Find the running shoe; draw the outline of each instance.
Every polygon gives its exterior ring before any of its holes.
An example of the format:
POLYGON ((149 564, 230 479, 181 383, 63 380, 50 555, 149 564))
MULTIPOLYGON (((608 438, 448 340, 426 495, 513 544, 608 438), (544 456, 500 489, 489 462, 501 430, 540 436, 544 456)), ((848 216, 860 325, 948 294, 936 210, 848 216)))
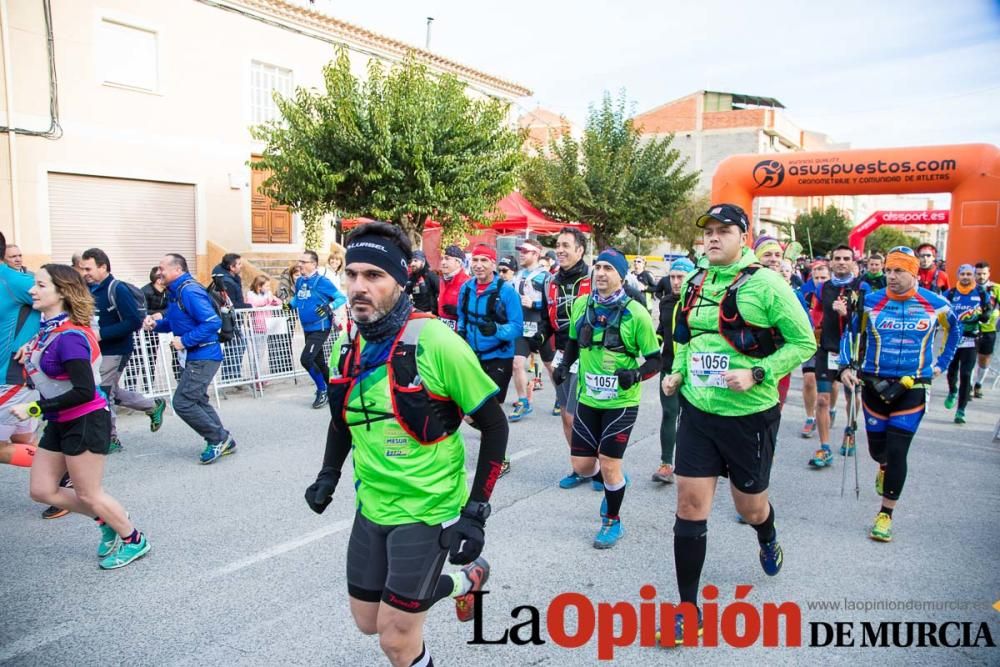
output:
POLYGON ((562 412, 562 408, 560 402, 556 401, 550 413, 554 416, 560 416, 562 412))
POLYGON ((42 519, 53 519, 60 518, 69 514, 68 510, 54 506, 50 506, 42 512, 42 519))
POLYGON ((535 377, 533 380, 533 390, 538 391, 544 389, 543 381, 541 377, 535 377))
POLYGON ((832 427, 835 423, 836 422, 837 410, 838 409, 834 408, 829 410, 830 422, 830 426, 832 427))
POLYGON ((957 398, 957 392, 949 392, 944 402, 944 407, 947 409, 952 409, 955 405, 957 398))
POLYGON ((206 443, 206 446, 200 456, 200 460, 202 464, 210 464, 223 456, 234 453, 236 448, 236 443, 230 435, 225 441, 215 444, 206 443))
POLYGON ((653 473, 651 480, 665 484, 673 484, 675 480, 672 465, 661 463, 657 471, 653 473))
POLYGON ((593 491, 598 492, 604 492, 604 486, 602 482, 591 479, 591 487, 593 491))
POLYGON ((855 455, 856 445, 854 441, 850 436, 850 431, 849 427, 845 427, 844 434, 844 441, 840 448, 840 456, 850 457, 855 455))
POLYGON ((614 547, 624 534, 624 530, 619 519, 612 519, 605 517, 602 520, 602 524, 594 540, 593 545, 595 549, 606 549, 614 547))
MULTIPOLYGON (((657 632, 655 636, 657 644, 666 648, 671 648, 683 645, 684 635, 684 615, 680 613, 675 615, 675 621, 673 633, 673 642, 667 639, 666 643, 662 641, 662 632, 657 632)), ((697 637, 703 636, 703 622, 701 610, 698 611, 697 637)))
POLYGON ((157 432, 162 425, 164 412, 167 404, 165 400, 161 398, 157 398, 153 409, 148 413, 147 413, 150 418, 150 428, 151 432, 157 432))
POLYGON ((972 397, 978 399, 983 398, 982 384, 975 384, 973 390, 972 397))
POLYGON ((136 543, 130 543, 124 542, 120 543, 116 551, 109 555, 100 562, 100 568, 107 570, 121 568, 142 557, 150 551, 150 545, 144 534, 140 534, 140 540, 136 543))
POLYGON ((505 476, 510 470, 510 462, 509 458, 505 458, 502 464, 500 472, 498 478, 505 476))
POLYGON ((467 622, 473 619, 475 602, 474 591, 480 591, 488 580, 490 573, 490 567, 487 561, 481 556, 473 562, 464 566, 460 571, 472 582, 472 587, 468 593, 455 598, 456 611, 459 622, 467 622))
POLYGON ((736 516, 736 521, 741 524, 745 525, 749 525, 747 521, 743 518, 741 514, 737 513, 736 516))
POLYGON ((880 498, 883 494, 885 472, 884 468, 880 467, 877 472, 875 480, 875 488, 877 493, 880 498))
POLYGON ((559 487, 562 489, 572 489, 588 481, 588 478, 581 476, 574 471, 573 471, 559 481, 559 487))
POLYGON ((815 418, 807 418, 802 427, 800 434, 802 438, 811 439, 815 434, 817 426, 815 418))
POLYGON ((890 542, 892 539, 892 517, 880 511, 876 516, 875 521, 870 533, 871 539, 883 542, 890 542))
POLYGON ((780 572, 783 562, 783 551, 776 538, 765 544, 760 545, 759 556, 760 563, 766 575, 770 576, 774 576, 780 572))
MULTIPOLYGON (((603 518, 607 515, 607 499, 606 494, 602 499, 599 514, 600 517, 603 518)), ((626 488, 629 488, 631 485, 631 481, 629 476, 625 473, 625 478, 626 488)), ((602 489, 603 491, 603 484, 602 489)))
POLYGON ((956 412, 954 419, 954 423, 959 424, 966 424, 965 411, 959 408, 956 412))
POLYGON ((114 529, 106 523, 99 525, 101 533, 101 538, 97 550, 97 556, 100 560, 106 558, 117 550, 121 541, 120 537, 114 529))
POLYGON ((312 409, 319 409, 326 405, 328 401, 328 395, 326 391, 317 391, 315 398, 312 404, 312 409))
POLYGON ((117 437, 113 437, 110 441, 108 454, 112 454, 118 452, 123 451, 124 447, 120 441, 117 437))
POLYGON ((832 452, 829 445, 824 445, 816 451, 814 457, 809 462, 810 467, 820 468, 832 466, 833 460, 832 452))
POLYGON ((509 421, 513 422, 517 422, 521 420, 532 413, 533 409, 528 401, 519 401, 515 406, 512 413, 509 417, 509 421))

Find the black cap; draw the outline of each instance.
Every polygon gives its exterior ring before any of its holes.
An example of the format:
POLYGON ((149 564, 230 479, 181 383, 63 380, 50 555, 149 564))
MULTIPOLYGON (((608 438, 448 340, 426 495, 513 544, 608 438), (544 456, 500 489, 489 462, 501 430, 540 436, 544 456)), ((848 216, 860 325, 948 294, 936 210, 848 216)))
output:
POLYGON ((544 256, 554 262, 558 261, 557 260, 556 252, 552 250, 548 250, 545 254, 544 256))
POLYGON ((747 216, 741 207, 731 204, 719 204, 711 206, 708 211, 697 219, 696 224, 699 227, 703 227, 711 220, 715 220, 728 225, 735 225, 739 226, 742 232, 747 232, 749 228, 749 221, 747 216))
POLYGON ((498 267, 503 267, 507 268, 511 270, 515 270, 515 266, 513 260, 508 257, 501 257, 498 262, 498 267))
POLYGON ((461 260, 459 261, 464 261, 466 257, 464 252, 459 246, 455 245, 449 245, 445 251, 445 256, 449 256, 461 260))

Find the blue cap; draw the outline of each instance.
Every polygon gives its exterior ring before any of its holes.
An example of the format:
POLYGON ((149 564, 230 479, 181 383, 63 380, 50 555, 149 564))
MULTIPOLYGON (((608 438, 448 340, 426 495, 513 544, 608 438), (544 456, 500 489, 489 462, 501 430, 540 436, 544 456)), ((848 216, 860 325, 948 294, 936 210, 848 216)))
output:
POLYGON ((612 265, 619 274, 623 281, 628 273, 628 261, 622 253, 613 248, 608 248, 600 253, 596 259, 595 264, 599 262, 606 262, 612 265))
POLYGON ((670 266, 670 271, 681 271, 685 273, 693 271, 695 267, 693 262, 685 257, 674 260, 670 266))

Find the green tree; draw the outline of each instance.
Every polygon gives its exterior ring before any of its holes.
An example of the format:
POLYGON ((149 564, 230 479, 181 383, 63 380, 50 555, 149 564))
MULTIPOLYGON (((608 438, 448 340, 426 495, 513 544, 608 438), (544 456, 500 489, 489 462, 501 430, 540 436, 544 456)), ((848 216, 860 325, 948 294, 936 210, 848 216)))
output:
POLYGON ((523 191, 526 196, 550 215, 563 220, 585 222, 592 227, 597 248, 605 247, 626 233, 632 248, 637 234, 642 238, 665 236, 667 217, 684 201, 695 186, 697 174, 685 170, 686 162, 677 150, 670 148, 673 136, 645 141, 626 113, 626 99, 623 93, 615 103, 607 93, 599 107, 591 106, 582 139, 578 141, 567 133, 549 143, 548 154, 529 159, 523 175, 523 191))
POLYGON ((831 204, 825 210, 817 208, 807 212, 802 212, 797 215, 794 223, 795 237, 802 245, 806 252, 810 252, 810 241, 813 255, 825 255, 837 245, 846 244, 852 225, 848 217, 840 210, 831 204))
POLYGON ((253 137, 267 143, 262 157, 253 167, 271 172, 262 187, 271 198, 301 213, 308 229, 317 228, 323 215, 335 212, 345 217, 367 217, 394 222, 417 241, 429 217, 443 224, 443 238, 458 238, 471 228, 471 221, 487 220, 499 200, 513 190, 522 159, 522 136, 508 123, 508 105, 496 99, 481 100, 468 97, 464 85, 453 76, 433 73, 410 57, 387 71, 379 59, 371 58, 364 82, 353 75, 346 51, 340 48, 334 61, 323 67, 324 92, 299 87, 291 97, 274 96, 283 119, 252 128, 253 137))
POLYGON ((866 253, 878 252, 884 254, 889 250, 897 246, 906 246, 914 249, 920 244, 920 240, 913 236, 907 234, 897 228, 889 226, 882 226, 869 235, 865 240, 865 249, 866 253))
POLYGON ((696 219, 709 209, 711 202, 710 196, 706 193, 695 196, 688 197, 682 204, 675 209, 665 222, 665 237, 674 245, 688 251, 693 251, 696 242, 702 239, 703 231, 695 225, 696 219))

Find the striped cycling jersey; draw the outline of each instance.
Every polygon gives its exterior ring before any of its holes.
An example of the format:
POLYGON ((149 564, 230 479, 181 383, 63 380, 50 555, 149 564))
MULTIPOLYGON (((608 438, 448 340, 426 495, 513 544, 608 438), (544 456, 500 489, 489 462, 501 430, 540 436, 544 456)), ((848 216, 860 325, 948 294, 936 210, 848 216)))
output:
POLYGON ((839 362, 842 368, 851 364, 851 335, 861 330, 864 359, 861 366, 861 373, 894 378, 908 376, 918 379, 930 379, 935 366, 943 372, 948 368, 962 336, 961 327, 947 300, 942 296, 923 288, 918 288, 909 298, 896 298, 886 289, 865 295, 862 316, 855 315, 841 340, 839 362), (944 339, 943 348, 935 363, 933 358, 935 337, 939 332, 944 339))

